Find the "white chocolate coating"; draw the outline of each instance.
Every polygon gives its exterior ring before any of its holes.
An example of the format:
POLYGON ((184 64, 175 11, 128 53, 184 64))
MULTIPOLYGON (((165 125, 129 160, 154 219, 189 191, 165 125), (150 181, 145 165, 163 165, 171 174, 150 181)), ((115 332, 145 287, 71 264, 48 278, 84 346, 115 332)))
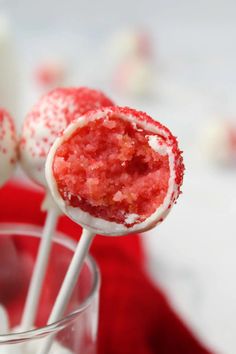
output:
MULTIPOLYGON (((179 193, 178 186, 176 183, 175 158, 172 150, 172 146, 168 145, 168 134, 167 132, 148 122, 144 121, 139 121, 138 123, 144 128, 166 138, 167 142, 165 146, 165 153, 162 148, 162 154, 168 154, 169 159, 170 175, 168 189, 166 196, 163 202, 152 215, 142 222, 133 226, 129 227, 123 224, 120 224, 95 217, 77 207, 76 208, 69 206, 61 196, 58 190, 56 181, 53 172, 53 163, 55 154, 59 146, 71 136, 79 127, 83 127, 86 123, 88 117, 85 115, 70 124, 60 137, 55 141, 48 155, 45 171, 47 182, 50 190, 57 204, 67 216, 79 224, 95 233, 114 236, 146 231, 152 228, 163 220, 169 212, 179 193)), ((105 117, 113 112, 110 108, 105 108, 97 113, 91 112, 89 119, 89 121, 105 117)), ((137 122, 132 115, 124 114, 118 114, 122 119, 127 120, 135 124, 137 122)), ((129 220, 134 218, 134 214, 125 216, 129 220)))
POLYGON ((10 115, 4 110, 0 108, 0 187, 10 178, 16 164, 17 160, 17 141, 16 132, 15 128, 14 123, 10 115))

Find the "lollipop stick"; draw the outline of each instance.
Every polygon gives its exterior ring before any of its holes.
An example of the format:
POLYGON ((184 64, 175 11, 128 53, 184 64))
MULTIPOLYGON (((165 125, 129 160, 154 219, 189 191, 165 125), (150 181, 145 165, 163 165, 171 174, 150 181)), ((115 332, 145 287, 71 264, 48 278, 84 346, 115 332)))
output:
POLYGON ((0 306, 0 335, 9 333, 9 322, 8 315, 5 308, 1 305, 0 306))
MULTIPOLYGON (((9 334, 10 329, 9 328, 9 322, 8 315, 4 306, 0 305, 0 335, 9 334)), ((4 345, 2 346, 0 346, 0 354, 9 354, 9 347, 4 345)))
MULTIPOLYGON (((91 232, 84 228, 81 237, 74 254, 68 269, 62 285, 54 305, 47 324, 51 324, 59 320, 63 316, 65 309, 69 301, 74 288, 76 283, 83 264, 85 258, 87 254, 91 243, 95 235, 95 234, 91 232)), ((53 340, 52 335, 50 338, 46 339, 39 350, 38 354, 47 354, 50 350, 53 340)))
POLYGON ((59 213, 57 207, 51 207, 48 211, 44 228, 43 230, 38 253, 34 269, 29 288, 25 305, 21 325, 24 330, 30 329, 34 324, 35 319, 38 308, 39 298, 40 298, 42 286, 48 264, 48 260, 52 244, 51 240, 57 225, 58 217, 59 213))

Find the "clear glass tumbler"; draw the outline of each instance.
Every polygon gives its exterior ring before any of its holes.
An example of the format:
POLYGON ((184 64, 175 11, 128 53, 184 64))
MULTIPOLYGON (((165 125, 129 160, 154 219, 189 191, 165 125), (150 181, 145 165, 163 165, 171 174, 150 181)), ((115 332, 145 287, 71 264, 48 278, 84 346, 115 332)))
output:
POLYGON ((96 349, 100 279, 99 271, 93 259, 89 256, 86 260, 63 318, 59 321, 50 325, 46 325, 48 318, 76 246, 75 242, 64 234, 56 233, 53 242, 51 254, 35 324, 35 329, 23 332, 20 328, 20 324, 27 292, 35 261, 42 229, 33 225, 13 224, 6 224, 0 223, 0 354, 36 354, 42 341, 49 337, 53 338, 53 345, 49 354, 96 354, 96 349))

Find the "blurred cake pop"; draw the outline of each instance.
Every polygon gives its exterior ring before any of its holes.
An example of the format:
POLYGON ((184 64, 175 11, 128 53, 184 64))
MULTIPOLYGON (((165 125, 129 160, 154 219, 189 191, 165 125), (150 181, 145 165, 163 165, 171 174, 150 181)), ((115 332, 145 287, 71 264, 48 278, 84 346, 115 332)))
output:
POLYGON ((134 96, 148 96, 152 91, 155 78, 154 65, 154 55, 151 40, 147 33, 145 31, 131 30, 129 31, 124 31, 114 36, 110 46, 110 50, 113 66, 111 75, 112 77, 112 84, 115 90, 123 94, 128 94, 134 96))
POLYGON ((229 167, 236 166, 236 122, 231 119, 219 119, 214 121, 207 125, 203 134, 202 139, 202 147, 206 154, 208 159, 213 162, 217 164, 222 166, 229 167))
POLYGON ((16 164, 17 160, 17 141, 16 132, 13 120, 11 117, 4 109, 0 108, 0 165, 1 169, 0 176, 0 187, 10 178, 16 164))
POLYGON ((56 138, 66 127, 71 121, 90 110, 100 107, 113 105, 113 102, 102 93, 103 92, 87 88, 81 87, 79 88, 58 88, 43 96, 33 108, 26 118, 23 128, 20 144, 20 157, 23 168, 30 178, 42 185, 46 184, 44 173, 45 162, 50 148, 56 138))
POLYGON ((64 64, 61 60, 57 59, 49 59, 42 61, 38 67, 36 69, 34 74, 36 83, 42 88, 47 90, 50 89, 60 86, 64 83, 66 75, 66 69, 64 64))
POLYGON ((114 74, 113 81, 113 85, 116 90, 121 93, 139 97, 142 96, 148 96, 150 93, 150 88, 152 84, 152 72, 146 62, 142 58, 135 57, 127 59, 118 66, 114 74))

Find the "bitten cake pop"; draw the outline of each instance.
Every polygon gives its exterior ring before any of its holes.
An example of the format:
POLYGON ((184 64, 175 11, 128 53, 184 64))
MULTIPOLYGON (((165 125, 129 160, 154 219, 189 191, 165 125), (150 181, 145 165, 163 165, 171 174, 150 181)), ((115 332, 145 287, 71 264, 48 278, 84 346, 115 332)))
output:
POLYGON ((0 108, 0 169, 1 167, 0 176, 0 186, 2 186, 10 177, 16 164, 17 160, 17 141, 16 132, 13 120, 11 117, 4 109, 0 108))
POLYGON ((113 102, 102 93, 103 92, 83 87, 78 88, 58 88, 43 96, 33 108, 26 118, 23 128, 20 144, 20 157, 23 168, 29 177, 39 184, 44 185, 46 184, 44 174, 45 162, 50 148, 56 138, 67 126, 71 121, 90 110, 93 109, 105 106, 112 106, 113 102))
POLYGON ((72 123, 56 141, 51 149, 47 160, 46 175, 49 187, 56 202, 63 211, 76 222, 96 233, 107 235, 118 235, 136 232, 145 231, 153 227, 164 219, 179 195, 182 182, 183 172, 182 156, 177 144, 177 140, 168 129, 145 114, 129 108, 111 107, 89 112, 72 123))
MULTIPOLYGON (((69 300, 84 260, 94 237, 97 232, 106 235, 125 235, 132 232, 142 231, 150 229, 162 221, 166 216, 179 195, 182 183, 184 167, 181 154, 176 139, 167 128, 154 120, 144 113, 128 108, 113 107, 101 109, 89 112, 72 123, 55 142, 50 150, 46 164, 46 178, 53 197, 60 208, 77 223, 85 226, 48 321, 48 325, 54 322, 62 316, 69 300)), ((40 347, 38 354, 47 354, 52 344, 52 337, 40 347)))

